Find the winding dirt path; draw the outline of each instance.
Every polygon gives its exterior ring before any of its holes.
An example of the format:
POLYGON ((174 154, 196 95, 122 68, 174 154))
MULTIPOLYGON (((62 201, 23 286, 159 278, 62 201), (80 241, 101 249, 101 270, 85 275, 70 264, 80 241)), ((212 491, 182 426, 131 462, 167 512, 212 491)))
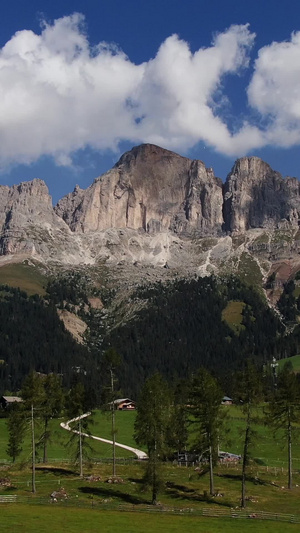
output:
MULTIPOLYGON (((115 444, 116 446, 127 450, 133 453, 138 457, 136 458, 143 460, 148 458, 147 454, 139 449, 135 448, 122 444, 116 442, 115 444)), ((70 431, 74 433, 79 434, 79 431, 71 428, 69 423, 75 422, 83 418, 89 417, 91 413, 86 413, 84 414, 67 421, 68 422, 61 422, 60 425, 63 429, 70 431)), ((113 444, 113 441, 85 433, 81 434, 85 436, 108 444, 113 444)))

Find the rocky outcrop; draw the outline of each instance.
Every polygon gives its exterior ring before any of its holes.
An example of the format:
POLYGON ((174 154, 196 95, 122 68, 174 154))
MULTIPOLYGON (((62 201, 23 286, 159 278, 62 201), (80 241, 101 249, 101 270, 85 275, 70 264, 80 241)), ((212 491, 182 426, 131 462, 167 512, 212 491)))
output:
POLYGON ((270 234, 264 234, 258 242, 255 235, 249 236, 249 244, 243 244, 239 254, 246 249, 251 253, 264 253, 268 259, 298 252, 300 237, 296 236, 300 211, 300 182, 295 178, 284 178, 258 157, 244 157, 236 162, 224 185, 202 161, 192 160, 150 144, 146 144, 134 148, 123 155, 113 168, 98 178, 85 191, 78 186, 53 208, 51 198, 44 182, 36 179, 13 187, 0 186, 0 255, 15 254, 27 254, 43 261, 58 261, 69 264, 95 263, 100 260, 111 261, 115 263, 148 263, 154 265, 188 265, 192 260, 204 273, 209 271, 216 255, 216 263, 230 259, 235 234, 257 229, 271 231, 288 227, 292 232, 288 243, 276 243, 270 234))
POLYGON ((51 196, 46 185, 42 180, 34 179, 34 180, 10 187, 0 186, 0 255, 20 253, 26 253, 32 255, 48 255, 51 253, 55 255, 55 248, 59 247, 60 241, 59 235, 60 233, 64 241, 70 231, 68 227, 56 214, 53 209, 51 196), (50 242, 52 251, 49 250, 49 244, 50 242))
POLYGON ((78 188, 59 202, 55 209, 56 213, 65 220, 73 232, 85 233, 106 230, 110 228, 127 228, 144 231, 151 234, 169 230, 178 233, 196 231, 202 234, 213 234, 219 232, 222 226, 222 182, 214 176, 212 169, 207 169, 201 161, 194 161, 153 145, 141 145, 124 154, 114 168, 99 178, 85 191, 78 188))
POLYGON ((300 213, 300 182, 295 178, 282 178, 281 174, 272 170, 270 166, 259 158, 255 157, 245 157, 237 160, 224 185, 224 229, 228 232, 243 232, 253 228, 276 228, 281 222, 286 221, 297 227, 300 213))

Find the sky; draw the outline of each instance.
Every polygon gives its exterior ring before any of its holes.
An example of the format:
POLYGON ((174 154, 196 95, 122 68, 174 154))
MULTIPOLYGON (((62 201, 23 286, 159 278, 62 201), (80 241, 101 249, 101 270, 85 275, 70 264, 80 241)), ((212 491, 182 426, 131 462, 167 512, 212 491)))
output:
POLYGON ((0 10, 0 185, 11 185, 36 178, 45 179, 54 203, 77 185, 86 189, 95 178, 111 168, 124 152, 141 143, 153 143, 193 159, 200 159, 224 180, 238 157, 253 155, 260 157, 285 176, 300 176, 300 0, 204 0, 51 0, 2 0, 0 10))

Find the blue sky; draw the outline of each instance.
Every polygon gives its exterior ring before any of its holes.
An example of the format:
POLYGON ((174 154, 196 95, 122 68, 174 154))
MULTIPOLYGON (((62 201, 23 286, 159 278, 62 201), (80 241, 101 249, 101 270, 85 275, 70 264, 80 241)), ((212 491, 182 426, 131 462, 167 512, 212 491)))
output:
POLYGON ((37 177, 45 180, 55 202, 78 184, 84 189, 99 175, 113 166, 123 152, 142 142, 152 142, 192 158, 200 159, 214 168, 215 174, 224 179, 238 156, 250 154, 261 157, 284 175, 300 176, 299 154, 300 134, 300 0, 255 0, 251 2, 239 0, 159 0, 146 1, 140 0, 32 1, 11 0, 2 2, 0 22, 0 184, 9 185, 37 177))

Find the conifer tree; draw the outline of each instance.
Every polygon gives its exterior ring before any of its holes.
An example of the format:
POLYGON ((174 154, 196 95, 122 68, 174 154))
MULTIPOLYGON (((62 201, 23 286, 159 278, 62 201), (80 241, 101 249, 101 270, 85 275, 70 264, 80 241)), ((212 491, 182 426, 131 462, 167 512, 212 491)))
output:
POLYGON ((35 372, 31 372, 26 378, 23 384, 21 395, 23 399, 24 403, 24 409, 30 412, 31 434, 31 439, 32 469, 32 492, 35 493, 36 491, 35 476, 36 454, 36 426, 35 422, 36 412, 40 412, 38 413, 41 414, 42 406, 45 401, 45 393, 43 385, 43 376, 35 372))
POLYGON ((67 415, 74 423, 74 430, 71 434, 69 444, 73 452, 74 463, 79 464, 79 473, 80 477, 83 477, 83 462, 84 458, 88 458, 92 448, 89 442, 89 425, 92 421, 90 416, 83 416, 88 415, 86 407, 87 402, 85 386, 78 380, 76 378, 66 398, 66 409, 67 415))
POLYGON ((44 395, 44 400, 41 406, 41 418, 43 422, 43 433, 41 439, 43 447, 43 462, 47 463, 47 454, 48 444, 51 440, 52 433, 49 424, 50 420, 59 416, 63 408, 64 396, 60 376, 53 374, 49 374, 43 379, 44 395))
POLYGON ((218 459, 218 445, 220 433, 224 420, 224 412, 222 412, 221 405, 223 394, 217 382, 206 369, 202 368, 192 377, 191 389, 189 401, 189 411, 192 416, 191 422, 194 427, 195 440, 194 444, 196 452, 208 458, 209 465, 210 485, 210 495, 214 495, 214 485, 213 468, 218 459))
POLYGON ((113 464, 112 475, 116 477, 116 435, 117 431, 116 426, 115 410, 116 406, 115 404, 116 396, 116 370, 121 364, 121 359, 119 355, 113 348, 109 348, 104 354, 102 361, 102 366, 104 370, 109 374, 109 381, 108 394, 106 395, 105 404, 110 406, 112 427, 111 425, 112 440, 113 444, 112 446, 113 464))
POLYGON ((140 395, 138 402, 134 438, 138 444, 147 445, 148 459, 145 472, 144 481, 145 485, 150 486, 152 491, 152 505, 157 504, 157 497, 162 482, 160 465, 166 450, 166 443, 170 414, 170 393, 167 385, 159 373, 156 373, 146 381, 140 395))
POLYGON ((236 375, 236 393, 242 404, 242 410, 244 414, 245 424, 243 443, 242 481, 241 494, 241 507, 246 508, 246 473, 250 458, 251 447, 256 437, 256 433, 254 429, 254 425, 257 420, 257 414, 256 409, 258 404, 262 397, 262 377, 258 370, 248 359, 244 370, 236 375))
POLYGON ((267 416, 267 421, 272 425, 275 430, 275 434, 279 430, 284 430, 288 453, 288 488, 293 489, 292 474, 292 444, 295 436, 296 424, 299 423, 300 417, 300 395, 299 384, 296 376, 287 362, 282 369, 278 372, 277 386, 271 399, 267 416))
POLYGON ((13 464, 22 451, 22 446, 25 434, 26 427, 26 423, 25 414, 22 404, 18 403, 14 403, 10 408, 9 413, 7 420, 7 425, 9 438, 8 441, 7 454, 12 458, 13 464))

